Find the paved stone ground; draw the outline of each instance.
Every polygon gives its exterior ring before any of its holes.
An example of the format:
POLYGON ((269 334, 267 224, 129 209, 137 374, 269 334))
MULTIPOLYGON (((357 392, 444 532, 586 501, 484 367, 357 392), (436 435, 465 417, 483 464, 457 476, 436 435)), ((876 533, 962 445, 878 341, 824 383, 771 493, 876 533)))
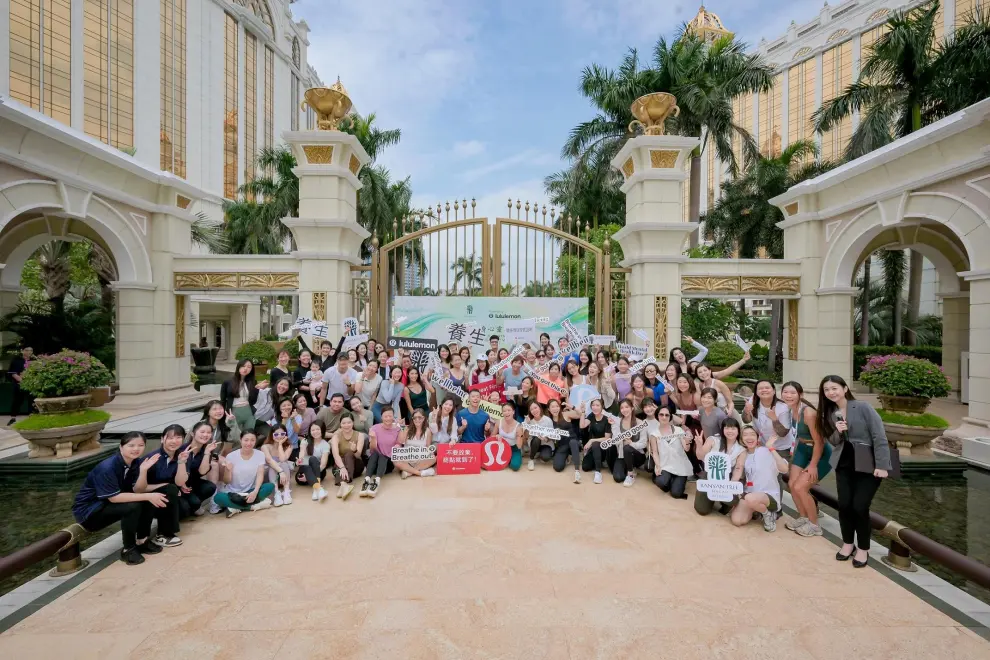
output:
POLYGON ((757 522, 737 530, 722 515, 700 518, 688 501, 673 501, 643 478, 628 490, 612 482, 571 484, 569 476, 539 465, 537 471, 426 479, 387 477, 376 500, 310 502, 308 490, 299 489, 294 505, 225 519, 212 516, 182 525, 183 546, 166 551, 135 568, 116 563, 0 636, 1 658, 229 658, 234 659, 387 658, 391 660, 426 658, 692 658, 771 659, 990 658, 990 644, 877 572, 834 561, 835 546, 823 539, 802 539, 783 528, 768 535, 757 522))

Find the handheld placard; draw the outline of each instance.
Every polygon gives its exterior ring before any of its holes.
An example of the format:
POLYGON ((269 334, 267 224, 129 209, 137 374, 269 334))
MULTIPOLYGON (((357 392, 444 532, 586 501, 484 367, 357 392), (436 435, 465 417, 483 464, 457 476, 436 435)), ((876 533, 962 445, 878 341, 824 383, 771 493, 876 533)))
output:
POLYGON ((646 429, 648 425, 646 421, 644 421, 629 429, 610 438, 604 439, 600 442, 601 449, 606 449, 614 445, 620 445, 626 440, 646 429))

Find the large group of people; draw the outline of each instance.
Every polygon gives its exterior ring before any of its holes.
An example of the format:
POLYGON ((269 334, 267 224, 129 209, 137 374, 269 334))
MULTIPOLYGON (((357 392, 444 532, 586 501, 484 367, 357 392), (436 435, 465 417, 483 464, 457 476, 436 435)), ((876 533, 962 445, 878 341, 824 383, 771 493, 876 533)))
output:
POLYGON ((727 502, 714 502, 702 491, 694 494, 694 509, 702 516, 717 510, 738 527, 758 520, 771 533, 780 517, 784 474, 799 516, 785 526, 804 538, 822 535, 811 487, 835 470, 843 545, 835 557, 865 567, 870 543, 869 505, 892 464, 882 423, 872 407, 856 400, 839 376, 827 376, 819 383, 817 408, 806 400, 800 383, 788 382, 778 389, 770 380, 757 381, 750 397, 735 396, 724 381, 750 359, 748 353, 738 362, 716 372, 703 361, 708 349, 685 336, 697 352, 691 359, 680 346, 670 351, 666 366, 646 357, 650 346, 633 355, 619 355, 605 346, 572 346, 567 336, 554 341, 544 332, 536 342, 506 348, 494 334, 485 352, 455 343, 440 344, 434 356, 413 355, 401 350, 389 351, 373 339, 349 349, 323 341, 317 354, 304 346, 293 369, 288 351, 279 352, 277 365, 260 378, 249 360, 240 361, 232 378, 222 385, 219 399, 206 404, 202 419, 188 430, 172 425, 163 432, 160 449, 146 454, 146 437, 134 431, 121 439, 119 452, 94 467, 76 498, 73 515, 91 532, 120 520, 123 536, 122 559, 132 565, 181 542, 178 535, 183 518, 225 512, 227 516, 293 504, 293 493, 306 487, 314 503, 328 499, 331 478, 336 498, 345 502, 356 488, 363 498, 377 498, 387 474, 398 472, 399 478, 436 476, 436 452, 421 452, 422 460, 392 461, 392 448, 481 443, 495 435, 510 446, 509 468, 534 470, 542 463, 561 474, 571 465, 575 485, 589 472, 595 485, 603 483, 603 473, 628 488, 644 477, 673 499, 688 499, 688 482, 706 478, 704 461, 711 451, 728 455, 730 479, 742 483, 742 494, 727 502), (158 519, 156 536, 151 536, 152 520, 158 519))

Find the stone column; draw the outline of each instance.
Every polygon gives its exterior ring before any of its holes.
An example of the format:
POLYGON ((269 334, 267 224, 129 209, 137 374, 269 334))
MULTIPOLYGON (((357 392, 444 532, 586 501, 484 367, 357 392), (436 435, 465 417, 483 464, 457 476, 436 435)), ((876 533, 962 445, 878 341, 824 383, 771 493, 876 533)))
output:
POLYGON ((299 217, 282 220, 292 232, 297 249, 292 255, 300 260, 299 297, 298 312, 300 316, 328 324, 328 338, 335 341, 342 333, 342 321, 352 312, 351 278, 350 265, 360 265, 360 248, 362 241, 371 234, 356 222, 357 191, 362 187, 357 174, 371 159, 355 137, 340 131, 296 131, 283 133, 283 139, 290 145, 299 165, 293 170, 299 178, 300 199, 299 217))
POLYGON ((652 338, 652 349, 659 362, 663 362, 672 347, 681 345, 681 291, 680 264, 685 261, 684 251, 691 234, 698 228, 698 223, 684 222, 684 187, 687 183, 691 152, 700 142, 698 138, 644 135, 630 139, 610 163, 622 173, 625 180, 621 188, 626 197, 626 225, 613 236, 621 245, 625 258, 621 265, 631 268, 628 302, 629 323, 632 328, 646 329, 652 338))
POLYGON ((961 376, 961 353, 968 350, 969 344, 969 312, 970 304, 968 291, 951 293, 937 294, 942 300, 942 319, 943 323, 942 342, 942 363, 943 371, 949 379, 955 396, 960 396, 962 387, 961 376))
MULTIPOLYGON (((852 365, 853 361, 853 322, 853 302, 858 290, 852 286, 830 289, 817 289, 817 323, 816 342, 811 347, 815 358, 814 367, 818 373, 805 373, 805 381, 800 381, 806 389, 817 389, 821 379, 827 375, 839 375, 850 385, 853 381, 852 365)), ((799 330, 802 323, 799 317, 799 330)))
POLYGON ((951 439, 947 444, 950 449, 961 444, 962 456, 990 466, 990 271, 972 271, 961 275, 970 282, 968 347, 969 355, 968 413, 961 426, 944 434, 942 440, 951 439))
POLYGON ((244 308, 243 326, 242 333, 244 343, 259 340, 261 335, 261 302, 258 298, 256 301, 247 304, 244 308))

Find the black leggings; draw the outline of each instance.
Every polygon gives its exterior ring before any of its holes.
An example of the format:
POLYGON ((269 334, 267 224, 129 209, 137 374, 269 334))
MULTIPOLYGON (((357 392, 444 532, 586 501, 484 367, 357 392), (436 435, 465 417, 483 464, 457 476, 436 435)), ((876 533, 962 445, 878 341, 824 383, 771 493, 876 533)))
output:
POLYGON ((654 482, 663 492, 668 493, 673 497, 677 499, 686 499, 685 491, 688 477, 675 475, 665 470, 659 475, 654 477, 654 482))
POLYGON ((297 472, 297 483, 301 485, 314 485, 318 482, 322 482, 326 475, 326 468, 320 469, 320 458, 310 455, 297 472), (299 478, 300 473, 305 477, 305 481, 300 481, 299 478))
POLYGON ((646 460, 645 453, 635 448, 630 445, 626 445, 623 449, 623 456, 622 460, 618 460, 617 451, 612 466, 612 471, 613 479, 618 483, 624 482, 627 476, 634 473, 635 469, 644 465, 646 460))
POLYGON ((190 493, 181 493, 179 499, 178 505, 179 509, 179 518, 183 519, 190 516, 201 507, 204 502, 214 495, 217 489, 215 484, 205 479, 200 478, 189 484, 191 491, 190 493))
POLYGON ((158 531, 165 536, 174 536, 178 531, 178 489, 173 483, 160 490, 169 500, 163 508, 154 507, 149 501, 115 503, 108 501, 98 510, 89 516, 81 525, 88 531, 95 532, 120 521, 123 546, 126 549, 136 547, 138 538, 145 539, 149 537, 152 520, 157 518, 159 522, 158 531))
POLYGON ((585 452, 582 464, 582 469, 587 472, 593 470, 601 473, 603 460, 603 451, 600 445, 600 439, 592 442, 588 451, 585 452))
POLYGON ((544 463, 549 462, 552 458, 554 450, 553 446, 542 444, 542 439, 538 437, 532 437, 530 440, 530 459, 534 460, 539 457, 544 463))
POLYGON ((566 468, 568 456, 572 458, 574 469, 581 470, 581 446, 579 441, 575 437, 557 439, 553 460, 553 467, 556 472, 561 472, 566 468))
POLYGON ((864 473, 849 469, 837 469, 835 472, 840 526, 843 543, 854 544, 860 549, 869 551, 871 540, 871 528, 869 511, 872 500, 883 480, 870 473, 864 473))
POLYGON ((391 459, 381 454, 376 451, 372 451, 368 462, 367 471, 367 476, 371 477, 374 476, 381 477, 395 469, 391 459))

